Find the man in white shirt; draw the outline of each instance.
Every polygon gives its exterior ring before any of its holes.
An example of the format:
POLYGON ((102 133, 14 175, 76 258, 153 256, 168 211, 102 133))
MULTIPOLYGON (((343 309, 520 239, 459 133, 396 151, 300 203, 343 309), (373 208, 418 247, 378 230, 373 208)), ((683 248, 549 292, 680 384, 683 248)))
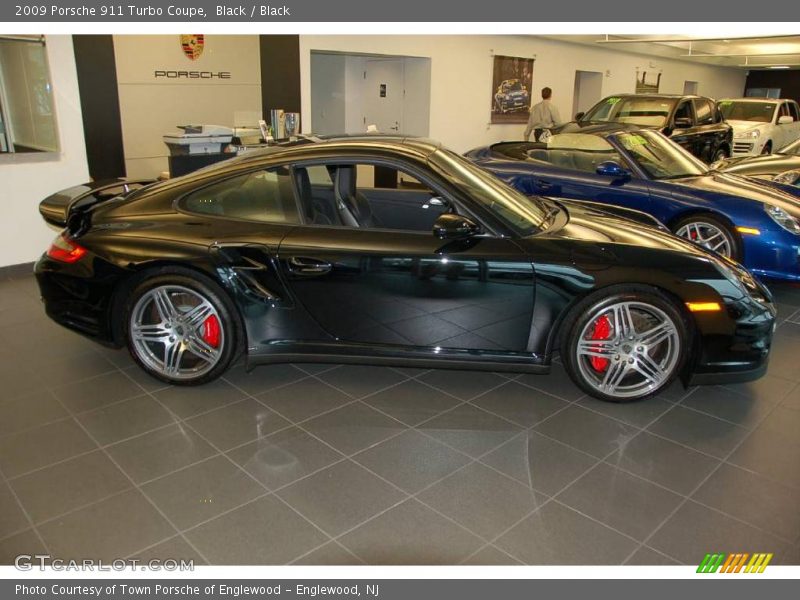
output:
POLYGON ((534 141, 538 141, 541 134, 544 129, 550 129, 558 125, 562 122, 557 109, 550 101, 552 93, 551 88, 546 87, 541 90, 542 101, 533 106, 530 112, 530 116, 528 122, 524 135, 524 139, 528 141, 532 132, 534 132, 534 141))

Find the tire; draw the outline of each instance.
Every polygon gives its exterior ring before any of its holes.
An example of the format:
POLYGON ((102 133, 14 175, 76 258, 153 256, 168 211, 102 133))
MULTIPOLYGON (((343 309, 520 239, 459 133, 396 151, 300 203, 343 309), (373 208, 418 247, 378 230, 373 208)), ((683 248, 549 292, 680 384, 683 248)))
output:
POLYGON ((772 152, 772 142, 768 141, 763 148, 761 154, 764 155, 770 155, 772 152))
POLYGON ((675 223, 671 229, 674 234, 689 240, 699 245, 729 257, 734 260, 741 261, 742 253, 739 236, 727 223, 718 217, 707 213, 701 213, 688 216, 675 223))
POLYGON ((728 158, 729 156, 728 152, 722 147, 717 149, 712 158, 711 163, 712 163, 728 158))
POLYGON ((236 307, 225 291, 211 279, 188 269, 175 267, 161 269, 147 273, 133 287, 123 307, 125 341, 132 358, 145 371, 157 379, 175 385, 200 385, 216 379, 225 372, 241 352, 244 337, 242 325, 236 307))
POLYGON ((686 364, 691 338, 691 324, 673 300, 656 288, 648 286, 613 286, 593 293, 573 307, 564 322, 570 325, 564 332, 560 347, 562 360, 571 379, 586 393, 600 400, 617 403, 639 401, 655 395, 668 388, 686 364), (621 326, 626 323, 632 324, 633 328, 621 326), (631 335, 622 335, 626 330, 631 335))

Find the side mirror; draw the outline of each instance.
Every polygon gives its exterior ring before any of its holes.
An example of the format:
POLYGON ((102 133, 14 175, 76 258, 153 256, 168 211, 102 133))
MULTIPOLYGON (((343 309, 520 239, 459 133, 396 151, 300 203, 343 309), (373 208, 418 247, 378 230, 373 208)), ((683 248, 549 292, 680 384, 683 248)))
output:
POLYGON ((579 113, 576 113, 574 118, 577 122, 578 121, 585 115, 585 112, 578 112, 579 113))
POLYGON ((674 119, 674 127, 677 129, 685 129, 691 127, 692 123, 691 119, 687 117, 679 117, 674 119))
POLYGON ((615 161, 606 161, 597 165, 596 169, 596 173, 601 176, 611 177, 618 180, 623 179, 625 180, 630 179, 631 175, 629 171, 628 171, 615 161))
POLYGON ((794 122, 794 118, 790 115, 783 115, 779 117, 777 124, 781 125, 784 124, 790 124, 794 122))
POLYGON ((450 213, 444 213, 438 217, 433 226, 433 235, 440 239, 460 239, 467 238, 480 233, 480 226, 467 217, 450 213))

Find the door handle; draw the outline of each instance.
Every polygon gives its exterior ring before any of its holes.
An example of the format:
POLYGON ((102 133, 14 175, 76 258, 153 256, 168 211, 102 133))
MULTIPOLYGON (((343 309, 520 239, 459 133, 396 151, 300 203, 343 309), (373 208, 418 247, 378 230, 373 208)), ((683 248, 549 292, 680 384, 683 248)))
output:
POLYGON ((535 182, 537 189, 541 192, 545 192, 554 189, 555 185, 547 180, 542 180, 540 179, 535 182))
POLYGON ((294 274, 311 276, 324 275, 332 271, 332 265, 324 261, 312 258, 294 256, 289 258, 287 262, 288 270, 294 274))

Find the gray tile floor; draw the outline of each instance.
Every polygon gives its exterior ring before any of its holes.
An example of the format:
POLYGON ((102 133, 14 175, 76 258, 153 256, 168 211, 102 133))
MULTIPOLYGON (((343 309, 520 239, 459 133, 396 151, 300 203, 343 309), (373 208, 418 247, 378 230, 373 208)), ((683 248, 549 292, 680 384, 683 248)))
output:
POLYGON ((519 564, 697 564, 708 551, 775 552, 775 563, 800 564, 800 287, 776 286, 781 318, 768 377, 747 385, 685 389, 675 386, 657 398, 630 405, 603 404, 583 396, 557 364, 551 376, 519 376, 481 373, 327 365, 264 366, 247 375, 240 366, 214 385, 192 389, 168 388, 138 371, 124 351, 108 351, 46 320, 31 276, 0 279, 0 563, 9 564, 17 554, 45 553, 64 558, 193 558, 199 564, 361 564, 519 564))

